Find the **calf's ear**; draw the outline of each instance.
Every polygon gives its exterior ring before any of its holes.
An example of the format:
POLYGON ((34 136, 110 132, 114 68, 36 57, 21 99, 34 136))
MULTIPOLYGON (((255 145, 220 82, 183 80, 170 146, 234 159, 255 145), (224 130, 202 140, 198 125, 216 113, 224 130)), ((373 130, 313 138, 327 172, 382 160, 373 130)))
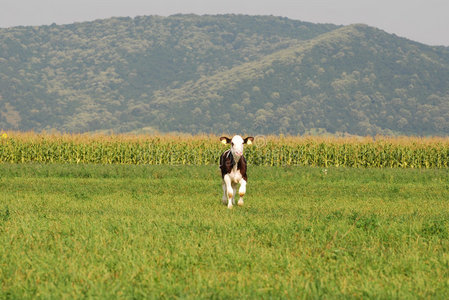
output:
POLYGON ((220 137, 220 139, 221 143, 226 144, 227 144, 231 143, 231 139, 227 137, 220 137))
POLYGON ((244 140, 244 144, 248 144, 251 145, 253 143, 254 139, 254 137, 253 137, 249 136, 251 137, 246 137, 244 140))

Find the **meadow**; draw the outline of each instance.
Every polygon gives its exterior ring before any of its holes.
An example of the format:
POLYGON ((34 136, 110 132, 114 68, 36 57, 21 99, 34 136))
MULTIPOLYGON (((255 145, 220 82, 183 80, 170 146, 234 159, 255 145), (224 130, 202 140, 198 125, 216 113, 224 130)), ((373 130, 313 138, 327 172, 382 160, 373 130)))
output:
POLYGON ((217 165, 155 165, 119 164, 1 163, 0 169, 0 299, 145 298, 227 299, 236 298, 328 299, 341 298, 419 299, 424 298, 449 299, 449 174, 446 168, 367 168, 290 166, 276 167, 250 165, 247 197, 244 206, 229 210, 221 204, 221 182, 217 165))

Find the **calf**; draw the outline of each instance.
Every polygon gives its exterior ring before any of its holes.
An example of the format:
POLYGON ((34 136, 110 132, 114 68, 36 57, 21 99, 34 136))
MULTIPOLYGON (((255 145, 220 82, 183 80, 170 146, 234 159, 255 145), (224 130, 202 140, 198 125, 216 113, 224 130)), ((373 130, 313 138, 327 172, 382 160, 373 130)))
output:
POLYGON ((231 139, 226 137, 221 137, 220 140, 223 144, 231 144, 231 148, 223 153, 220 158, 220 166, 222 177, 223 196, 222 201, 230 210, 235 204, 235 196, 237 188, 237 184, 240 184, 239 193, 240 197, 238 203, 239 207, 243 205, 243 197, 246 193, 247 173, 246 175, 247 167, 246 161, 243 155, 243 144, 250 144, 254 141, 254 137, 246 137, 244 140, 241 136, 237 135, 231 139))

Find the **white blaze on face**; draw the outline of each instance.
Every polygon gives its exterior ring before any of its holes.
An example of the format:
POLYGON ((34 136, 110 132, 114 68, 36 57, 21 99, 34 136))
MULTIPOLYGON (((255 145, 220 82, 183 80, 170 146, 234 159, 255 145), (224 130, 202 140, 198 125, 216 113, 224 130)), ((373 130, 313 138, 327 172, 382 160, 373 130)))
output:
POLYGON ((234 157, 236 158, 240 158, 243 154, 243 147, 244 141, 242 137, 238 135, 237 135, 233 137, 231 141, 231 151, 234 157))

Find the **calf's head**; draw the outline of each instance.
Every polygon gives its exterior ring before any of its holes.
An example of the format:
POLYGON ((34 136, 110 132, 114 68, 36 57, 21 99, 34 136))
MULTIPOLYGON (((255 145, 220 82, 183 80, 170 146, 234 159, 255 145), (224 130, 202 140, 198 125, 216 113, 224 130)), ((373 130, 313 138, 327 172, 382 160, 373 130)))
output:
POLYGON ((234 157, 238 158, 242 156, 243 154, 243 145, 246 144, 250 144, 254 141, 254 137, 247 137, 243 139, 240 135, 236 135, 231 139, 227 137, 220 137, 220 141, 224 144, 231 144, 231 152, 234 157))

